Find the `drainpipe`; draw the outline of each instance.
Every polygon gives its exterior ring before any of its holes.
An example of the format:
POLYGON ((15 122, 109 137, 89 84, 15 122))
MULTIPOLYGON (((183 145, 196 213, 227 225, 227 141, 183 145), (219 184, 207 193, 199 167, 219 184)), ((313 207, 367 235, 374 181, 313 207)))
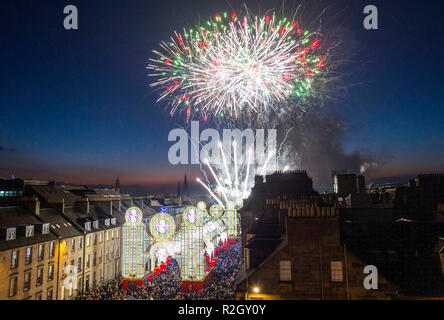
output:
POLYGON ((320 239, 319 241, 319 248, 320 256, 319 254, 320 262, 320 270, 321 288, 321 300, 324 300, 324 290, 323 273, 322 255, 322 244, 320 239))
POLYGON ((351 296, 350 298, 349 286, 348 275, 347 256, 346 251, 346 246, 344 243, 344 252, 345 264, 345 268, 346 284, 347 300, 350 300, 351 296))
POLYGON ((86 231, 84 231, 83 246, 83 266, 82 281, 81 296, 83 299, 84 293, 85 278, 86 264, 85 258, 86 252, 86 239, 87 235, 86 231))
POLYGON ((57 248, 58 254, 58 256, 57 261, 58 259, 57 266, 57 273, 56 290, 56 300, 59 300, 58 294, 59 292, 59 282, 60 264, 60 251, 61 253, 60 246, 60 241, 61 237, 59 236, 58 244, 57 248))

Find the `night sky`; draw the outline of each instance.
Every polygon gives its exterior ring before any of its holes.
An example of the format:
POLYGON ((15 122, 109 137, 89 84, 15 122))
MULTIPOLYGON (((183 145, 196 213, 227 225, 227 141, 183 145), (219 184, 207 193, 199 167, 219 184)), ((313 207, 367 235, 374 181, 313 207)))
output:
MULTIPOLYGON (((191 176, 197 174, 196 168, 169 165, 167 157, 170 144, 167 140, 168 132, 177 126, 178 119, 171 119, 164 105, 155 104, 156 94, 149 87, 146 66, 152 50, 174 30, 193 26, 199 18, 238 8, 244 2, 251 8, 280 8, 283 1, 152 1, 143 0, 117 1, 87 0, 83 1, 5 0, 2 4, 0 24, 1 91, 0 98, 0 176, 7 177, 11 175, 86 184, 112 184, 118 174, 122 184, 159 185, 177 182, 187 170, 191 176), (79 11, 79 30, 68 31, 63 28, 63 7, 69 4, 75 4, 79 11)), ((347 133, 342 142, 345 153, 360 150, 386 155, 384 163, 368 171, 368 178, 413 175, 421 172, 444 171, 443 46, 444 30, 442 1, 306 1, 305 6, 314 12, 328 6, 331 13, 338 13, 329 21, 341 27, 353 53, 347 72, 351 73, 349 93, 337 109, 347 127, 347 133), (375 4, 379 10, 379 30, 369 31, 362 27, 363 9, 366 4, 375 4)), ((284 6, 291 8, 295 4, 288 0, 284 6)))

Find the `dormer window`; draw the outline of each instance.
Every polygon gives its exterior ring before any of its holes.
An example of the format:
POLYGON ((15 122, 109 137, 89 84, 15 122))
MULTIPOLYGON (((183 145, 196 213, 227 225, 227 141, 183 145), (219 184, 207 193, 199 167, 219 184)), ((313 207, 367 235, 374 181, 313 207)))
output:
POLYGON ((11 240, 15 240, 16 238, 16 228, 8 228, 7 230, 7 234, 6 239, 7 241, 11 240))
POLYGON ((87 231, 91 231, 91 222, 86 222, 85 224, 85 228, 87 231))
POLYGON ((28 226, 26 226, 26 237, 32 237, 34 234, 34 226, 32 225, 28 226))
POLYGON ((49 223, 47 224, 43 224, 42 229, 42 234, 48 234, 49 232, 50 225, 49 223))
POLYGON ((93 228, 98 229, 99 227, 99 221, 94 221, 93 224, 93 228))
POLYGON ((111 224, 114 225, 116 225, 116 218, 112 218, 111 220, 111 224))
POLYGON ((106 219, 105 222, 105 226, 109 227, 110 225, 110 219, 106 219))

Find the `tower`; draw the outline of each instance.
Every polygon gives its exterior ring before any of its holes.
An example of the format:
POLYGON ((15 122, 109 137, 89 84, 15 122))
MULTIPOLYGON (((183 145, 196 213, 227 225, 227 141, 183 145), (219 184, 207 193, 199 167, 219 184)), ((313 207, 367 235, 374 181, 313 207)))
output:
POLYGON ((182 196, 185 197, 189 197, 189 194, 188 185, 186 173, 185 172, 184 180, 182 188, 182 196))
POLYGON ((115 184, 115 191, 116 191, 120 193, 120 184, 119 177, 117 176, 115 184))
POLYGON ((180 182, 178 182, 177 187, 177 197, 181 197, 181 186, 180 182))

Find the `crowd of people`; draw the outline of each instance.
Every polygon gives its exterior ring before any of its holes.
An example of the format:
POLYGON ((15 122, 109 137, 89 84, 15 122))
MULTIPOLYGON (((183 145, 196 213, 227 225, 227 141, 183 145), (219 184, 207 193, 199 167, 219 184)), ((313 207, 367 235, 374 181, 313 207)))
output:
POLYGON ((143 286, 137 287, 129 287, 128 290, 122 290, 122 280, 113 280, 98 288, 89 292, 79 299, 94 300, 125 300, 129 299, 144 300, 225 300, 234 298, 235 283, 236 277, 240 267, 241 255, 241 246, 239 240, 235 243, 231 244, 225 249, 220 251, 217 262, 211 271, 211 280, 201 291, 185 293, 181 289, 180 267, 174 259, 168 265, 166 271, 162 272, 151 280, 145 279, 143 286))

